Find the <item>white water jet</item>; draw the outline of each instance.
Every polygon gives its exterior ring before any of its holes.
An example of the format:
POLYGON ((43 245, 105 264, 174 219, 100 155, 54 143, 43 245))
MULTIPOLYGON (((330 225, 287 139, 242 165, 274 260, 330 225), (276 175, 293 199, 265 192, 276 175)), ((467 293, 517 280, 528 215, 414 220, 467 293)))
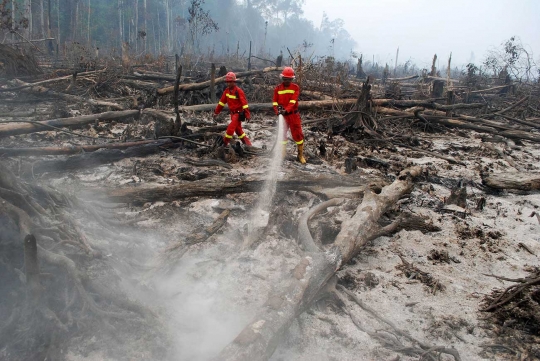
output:
POLYGON ((282 142, 285 118, 280 114, 278 117, 278 124, 276 132, 276 141, 273 148, 271 159, 267 175, 258 202, 248 223, 248 234, 244 242, 244 248, 249 247, 253 242, 257 240, 262 230, 267 226, 269 219, 271 206, 276 190, 277 179, 281 169, 281 165, 283 160, 282 147, 281 140, 282 142))

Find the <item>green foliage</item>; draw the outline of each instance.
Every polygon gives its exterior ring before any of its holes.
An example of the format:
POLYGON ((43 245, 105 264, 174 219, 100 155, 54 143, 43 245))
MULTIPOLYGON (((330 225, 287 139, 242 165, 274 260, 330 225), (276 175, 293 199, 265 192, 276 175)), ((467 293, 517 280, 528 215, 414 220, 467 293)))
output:
POLYGON ((487 68, 492 70, 495 76, 500 76, 502 72, 508 72, 511 78, 520 81, 530 81, 534 79, 534 74, 538 71, 538 67, 535 63, 530 53, 521 42, 519 38, 514 36, 501 44, 501 48, 490 51, 483 63, 487 68))

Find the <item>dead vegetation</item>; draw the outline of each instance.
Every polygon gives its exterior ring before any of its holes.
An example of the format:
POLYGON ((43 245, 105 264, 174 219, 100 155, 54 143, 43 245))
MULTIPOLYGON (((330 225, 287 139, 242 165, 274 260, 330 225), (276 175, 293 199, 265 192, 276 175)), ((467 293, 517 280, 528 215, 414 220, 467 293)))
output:
POLYGON ((520 359, 533 360, 540 357, 540 348, 538 347, 540 339, 540 270, 536 267, 530 267, 526 270, 529 274, 522 278, 514 279, 493 275, 493 277, 515 283, 504 289, 495 289, 482 300, 481 311, 486 313, 485 325, 495 336, 494 344, 486 345, 486 352, 498 349, 520 359))
MULTIPOLYGON (((483 259, 507 260, 509 240, 503 229, 486 229, 471 221, 472 211, 480 213, 486 207, 496 212, 495 219, 513 217, 506 208, 493 203, 501 192, 513 191, 534 193, 538 191, 540 89, 538 84, 501 84, 497 79, 483 87, 453 86, 430 74, 400 79, 352 78, 338 66, 328 74, 328 63, 307 64, 297 70, 303 91, 300 105, 307 139, 307 170, 287 158, 283 178, 278 180, 270 214, 258 238, 253 240, 237 221, 248 216, 263 186, 275 125, 269 100, 280 67, 237 72, 255 115, 251 125, 255 147, 244 147, 239 143, 225 150, 218 141, 226 126, 213 123, 206 112, 213 110, 212 97, 223 89, 223 70, 210 74, 215 67, 179 69, 176 74, 165 73, 161 62, 151 61, 139 67, 125 68, 111 62, 94 64, 95 69, 82 72, 62 69, 23 80, 8 79, 0 90, 0 153, 3 159, 0 171, 0 262, 2 285, 0 340, 0 356, 15 360, 41 356, 61 360, 62 349, 73 349, 79 340, 105 329, 98 337, 111 357, 165 359, 170 343, 159 311, 121 291, 122 275, 132 274, 135 287, 149 287, 153 275, 171 273, 191 251, 218 246, 227 231, 239 240, 231 252, 254 253, 276 239, 290 242, 289 273, 256 276, 259 280, 280 279, 270 291, 260 292, 251 320, 215 358, 221 360, 270 359, 289 328, 306 310, 330 294, 336 309, 346 313, 354 324, 392 353, 416 359, 461 358, 458 346, 433 346, 395 325, 360 300, 357 290, 378 290, 389 285, 401 291, 421 282, 428 298, 448 296, 449 281, 434 276, 431 267, 457 267, 471 254, 482 254, 483 259), (372 250, 374 241, 413 231, 426 236, 447 230, 443 222, 456 224, 444 244, 433 244, 423 256, 432 264, 418 263, 418 255, 393 251, 400 259, 394 279, 389 283, 381 273, 341 274, 372 250), (160 253, 148 263, 137 255, 140 240, 161 228, 172 230, 159 245, 160 253), (368 329, 356 318, 351 301, 386 326, 387 330, 368 329), (191 204, 215 198, 214 216, 189 208, 191 204), (139 349, 118 346, 124 334, 139 342, 139 349), (186 221, 180 231, 174 225, 186 221)), ((538 269, 523 279, 504 279, 517 284, 485 297, 480 311, 489 312, 488 325, 496 339, 484 351, 536 358, 539 316, 538 269)), ((442 318, 431 323, 433 334, 452 335, 472 325, 442 318)), ((437 343, 446 342, 451 336, 439 336, 437 343)), ((534 200, 527 208, 540 206, 534 200)), ((86 353, 90 345, 79 345, 86 353)))

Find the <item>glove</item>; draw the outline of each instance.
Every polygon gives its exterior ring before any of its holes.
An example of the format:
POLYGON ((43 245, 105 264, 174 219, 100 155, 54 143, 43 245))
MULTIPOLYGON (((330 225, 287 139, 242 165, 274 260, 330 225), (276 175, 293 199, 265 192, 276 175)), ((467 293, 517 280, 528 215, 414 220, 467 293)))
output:
POLYGON ((278 114, 284 115, 285 113, 285 111, 283 107, 282 106, 278 106, 278 114))
POLYGON ((214 113, 213 112, 212 117, 214 120, 218 117, 218 114, 214 113))

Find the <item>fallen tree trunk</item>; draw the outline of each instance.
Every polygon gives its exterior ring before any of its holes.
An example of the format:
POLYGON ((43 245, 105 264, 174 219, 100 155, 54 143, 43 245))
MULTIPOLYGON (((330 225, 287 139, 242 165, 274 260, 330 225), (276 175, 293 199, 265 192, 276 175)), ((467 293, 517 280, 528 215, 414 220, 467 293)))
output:
MULTIPOLYGON (((251 192, 258 192, 263 188, 264 178, 254 177, 248 177, 241 180, 232 180, 224 178, 206 179, 195 182, 184 181, 174 185, 161 185, 157 186, 145 185, 137 187, 106 189, 101 188, 84 191, 81 193, 83 197, 97 199, 103 202, 124 203, 133 203, 138 204, 162 200, 169 201, 194 197, 221 197, 228 194, 251 192)), ((284 180, 278 181, 277 186, 278 191, 289 190, 305 190, 319 195, 325 198, 329 195, 336 197, 357 197, 363 194, 364 187, 372 189, 380 189, 380 183, 374 182, 367 184, 367 180, 356 177, 344 177, 334 176, 324 177, 301 173, 284 180)))
POLYGON ((540 174, 525 173, 519 172, 507 172, 509 173, 482 174, 482 183, 487 186, 496 189, 513 189, 527 191, 536 190, 540 190, 540 174))
POLYGON ((478 119, 479 118, 459 116, 461 118, 445 118, 441 116, 431 116, 428 114, 421 114, 409 111, 401 111, 382 107, 378 107, 374 110, 378 113, 387 115, 407 117, 420 116, 427 122, 431 122, 450 127, 474 130, 478 132, 498 135, 513 139, 528 140, 534 142, 540 142, 540 136, 524 131, 497 124, 491 121, 478 119), (474 119, 474 122, 481 122, 489 126, 468 123, 474 119), (504 129, 499 131, 495 128, 504 129))
MULTIPOLYGON (((417 100, 405 100, 383 99, 373 99, 369 101, 371 105, 380 107, 387 106, 406 107, 421 106, 429 108, 445 110, 451 110, 463 108, 480 108, 484 106, 484 103, 444 105, 435 103, 435 99, 417 100)), ((336 99, 313 101, 300 101, 298 104, 300 110, 314 109, 319 108, 327 108, 338 105, 352 105, 356 104, 357 100, 356 98, 348 98, 344 99, 336 99)), ((178 107, 180 111, 189 111, 196 112, 213 111, 217 104, 202 104, 198 105, 178 107)), ((272 103, 252 103, 249 105, 250 111, 273 110, 273 106, 272 103)))
MULTIPOLYGON (((300 110, 304 110, 314 108, 326 108, 334 106, 338 104, 343 105, 351 105, 355 103, 357 99, 340 99, 336 100, 308 101, 302 101, 298 103, 300 110)), ((202 112, 213 111, 216 107, 217 104, 201 104, 199 105, 189 106, 185 106, 179 107, 180 112, 181 111, 202 112)), ((273 112, 273 107, 272 103, 250 103, 249 108, 251 112, 261 111, 268 110, 268 111, 272 110, 273 112)))
POLYGON ((387 78, 387 82, 398 82, 403 81, 410 80, 414 79, 419 78, 419 75, 414 75, 412 76, 405 77, 399 78, 387 78))
MULTIPOLYGON (((65 76, 44 80, 33 83, 25 83, 22 85, 16 87, 6 88, 0 88, 0 92, 9 92, 23 89, 36 86, 40 86, 46 84, 54 83, 67 80, 72 80, 74 75, 65 76)), ((77 73, 77 76, 83 76, 90 75, 98 73, 105 72, 105 70, 96 70, 98 71, 93 71, 77 73)), ((17 81, 21 82, 20 80, 17 81)))
POLYGON ((46 160, 38 162, 32 164, 31 168, 27 169, 24 173, 29 174, 39 174, 47 172, 55 172, 73 170, 77 169, 93 167, 117 161, 125 158, 136 157, 143 157, 161 151, 162 149, 175 147, 181 144, 175 143, 168 139, 154 141, 152 143, 131 147, 125 150, 115 149, 104 149, 98 152, 88 153, 73 156, 66 159, 56 160, 46 160))
POLYGON ((434 76, 427 76, 422 78, 422 79, 426 80, 437 80, 446 82, 449 81, 453 83, 460 83, 460 80, 456 79, 450 79, 434 76))
POLYGON ((132 147, 155 143, 157 140, 144 140, 144 141, 116 143, 110 143, 94 145, 83 145, 59 147, 45 147, 23 148, 0 148, 0 155, 13 157, 18 156, 34 156, 57 155, 66 155, 73 154, 94 152, 100 149, 126 149, 132 147))
MULTIPOLYGON (((203 82, 198 83, 180 84, 178 89, 181 91, 186 91, 201 90, 206 88, 210 86, 212 81, 208 80, 203 82)), ((263 74, 269 72, 280 71, 284 69, 281 67, 269 67, 261 70, 256 70, 236 73, 236 77, 239 78, 247 76, 263 74)), ((165 95, 174 92, 174 86, 170 86, 156 90, 158 95, 165 95)), ((215 79, 214 85, 225 82, 225 76, 224 76, 215 79)))
POLYGON ((471 91, 468 93, 471 94, 479 93, 490 92, 496 90, 500 90, 502 89, 511 87, 513 85, 505 85, 501 86, 498 86, 490 88, 483 89, 471 91))
POLYGON ((310 253, 300 261, 293 271, 292 275, 281 293, 272 295, 262 307, 260 311, 235 339, 226 347, 220 353, 215 359, 221 361, 232 360, 237 361, 268 360, 294 319, 308 308, 311 303, 339 269, 358 253, 367 242, 379 235, 381 228, 378 224, 379 218, 405 194, 411 191, 413 186, 413 178, 421 174, 421 167, 415 167, 403 172, 391 185, 386 187, 377 195, 369 191, 365 192, 363 201, 357 208, 355 215, 343 223, 341 230, 332 247, 324 253, 320 252, 310 253))
POLYGON ((496 129, 485 126, 476 125, 467 123, 457 119, 443 119, 433 118, 428 116, 427 119, 432 122, 451 127, 464 128, 474 130, 480 132, 489 133, 503 136, 509 138, 513 139, 528 140, 533 142, 540 143, 540 136, 520 130, 509 129, 507 130, 497 131, 496 129))
POLYGON ((504 118, 523 125, 533 128, 540 129, 540 124, 535 123, 509 116, 505 115, 506 114, 502 114, 498 116, 500 116, 504 118))
MULTIPOLYGON (((146 73, 138 71, 134 71, 132 76, 123 76, 124 78, 131 79, 129 78, 144 80, 151 80, 166 81, 173 82, 176 80, 176 76, 174 75, 159 73, 146 73)), ((184 78, 181 79, 184 80, 184 78)))
POLYGON ((22 89, 22 91, 31 93, 37 95, 48 95, 57 98, 76 103, 88 103, 92 105, 102 106, 106 106, 118 110, 123 110, 124 107, 116 103, 109 102, 90 98, 85 98, 69 94, 57 92, 41 86, 31 86, 31 84, 18 80, 15 82, 21 86, 26 86, 30 85, 30 87, 22 89))
POLYGON ((41 131, 50 131, 52 127, 80 127, 98 121, 120 120, 125 118, 134 117, 139 115, 139 110, 127 110, 123 111, 111 111, 97 114, 85 115, 77 117, 65 118, 61 118, 38 122, 33 123, 7 122, 0 122, 0 138, 15 135, 26 134, 41 131))

